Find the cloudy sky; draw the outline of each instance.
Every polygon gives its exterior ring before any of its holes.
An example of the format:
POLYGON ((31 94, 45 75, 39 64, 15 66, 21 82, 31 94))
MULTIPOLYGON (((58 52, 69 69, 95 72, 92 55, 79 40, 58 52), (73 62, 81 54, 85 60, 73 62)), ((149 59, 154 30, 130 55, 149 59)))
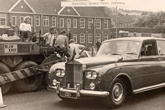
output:
POLYGON ((155 12, 160 11, 165 11, 165 0, 131 0, 131 4, 132 2, 131 6, 125 7, 119 7, 125 9, 137 10, 152 11, 157 11, 155 12))

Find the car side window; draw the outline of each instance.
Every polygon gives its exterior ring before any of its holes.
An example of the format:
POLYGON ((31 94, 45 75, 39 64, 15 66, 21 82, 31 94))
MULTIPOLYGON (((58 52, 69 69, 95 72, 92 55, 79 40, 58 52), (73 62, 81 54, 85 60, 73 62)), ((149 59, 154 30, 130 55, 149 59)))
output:
POLYGON ((161 40, 163 41, 159 40, 161 41, 157 41, 158 53, 160 55, 165 55, 165 41, 161 40))
POLYGON ((140 52, 141 56, 150 56, 157 55, 156 42, 151 40, 147 41, 144 41, 141 49, 141 54, 140 52))

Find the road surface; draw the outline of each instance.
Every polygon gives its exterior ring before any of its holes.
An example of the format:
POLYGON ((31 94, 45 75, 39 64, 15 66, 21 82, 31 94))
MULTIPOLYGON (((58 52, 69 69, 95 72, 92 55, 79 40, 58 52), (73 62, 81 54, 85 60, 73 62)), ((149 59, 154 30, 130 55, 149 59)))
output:
MULTIPOLYGON (((53 92, 47 91, 46 88, 42 88, 42 89, 36 92, 24 93, 11 93, 4 96, 4 103, 8 106, 0 110, 108 110, 108 109, 104 107, 100 100, 96 98, 94 99, 90 99, 76 100, 67 102, 63 101, 53 92)), ((131 95, 127 97, 125 102, 122 107, 114 110, 165 110, 165 90, 163 89, 157 89, 159 90, 155 90, 139 94, 133 95, 131 95)))

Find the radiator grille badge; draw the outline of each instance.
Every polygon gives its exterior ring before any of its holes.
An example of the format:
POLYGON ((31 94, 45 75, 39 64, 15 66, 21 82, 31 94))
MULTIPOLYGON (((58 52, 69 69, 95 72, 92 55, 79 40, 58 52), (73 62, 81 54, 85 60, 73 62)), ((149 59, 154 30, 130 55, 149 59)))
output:
POLYGON ((77 84, 77 88, 76 86, 77 92, 77 97, 80 97, 80 84, 77 84))
POLYGON ((67 86, 67 88, 70 88, 70 83, 68 83, 67 86))

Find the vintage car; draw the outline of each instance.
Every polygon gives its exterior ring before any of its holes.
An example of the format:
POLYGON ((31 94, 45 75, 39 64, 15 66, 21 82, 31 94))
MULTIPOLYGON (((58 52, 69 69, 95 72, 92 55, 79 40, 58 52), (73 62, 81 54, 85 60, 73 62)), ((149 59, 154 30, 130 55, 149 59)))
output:
POLYGON ((104 41, 101 46, 95 57, 76 59, 70 62, 60 64, 54 68, 52 67, 49 72, 50 83, 49 88, 56 90, 57 95, 63 100, 67 99, 78 99, 86 97, 101 97, 106 105, 110 108, 116 108, 122 105, 125 99, 127 94, 131 94, 131 93, 135 94, 155 89, 165 87, 165 39, 161 38, 145 37, 127 37, 125 38, 120 38, 109 40, 104 41))

